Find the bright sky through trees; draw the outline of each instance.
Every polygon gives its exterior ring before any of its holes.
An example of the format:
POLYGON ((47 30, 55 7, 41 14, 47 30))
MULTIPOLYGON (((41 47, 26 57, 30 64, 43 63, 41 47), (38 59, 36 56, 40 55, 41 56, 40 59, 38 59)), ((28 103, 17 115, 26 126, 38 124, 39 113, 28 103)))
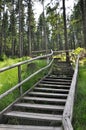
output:
MULTIPOLYGON (((39 2, 34 2, 34 10, 36 21, 37 21, 39 16, 42 12, 43 9, 41 3, 39 2)), ((68 15, 70 13, 72 8, 73 8, 74 4, 74 0, 66 0, 66 6, 68 15)), ((45 5, 46 6, 51 0, 46 0, 45 5)), ((62 7, 62 4, 61 5, 62 7)))

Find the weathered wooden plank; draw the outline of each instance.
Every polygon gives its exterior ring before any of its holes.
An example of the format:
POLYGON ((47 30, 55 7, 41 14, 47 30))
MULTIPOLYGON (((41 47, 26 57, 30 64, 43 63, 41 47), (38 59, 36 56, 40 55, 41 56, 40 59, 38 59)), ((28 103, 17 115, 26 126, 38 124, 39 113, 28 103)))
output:
POLYGON ((38 92, 30 92, 27 94, 35 96, 39 96, 52 97, 63 97, 63 98, 68 96, 68 94, 62 94, 50 93, 38 92))
MULTIPOLYGON (((54 53, 58 54, 62 54, 63 52, 63 54, 67 52, 71 52, 75 50, 62 50, 60 51, 54 51, 54 53)), ((64 61, 63 60, 63 62, 64 62, 64 61)))
POLYGON ((36 101, 41 101, 54 102, 61 102, 65 103, 66 101, 66 99, 62 99, 50 98, 45 98, 39 97, 41 98, 35 97, 28 97, 26 96, 21 99, 36 101))
POLYGON ((70 88, 70 86, 64 85, 59 85, 51 84, 47 84, 39 83, 38 86, 42 86, 51 87, 55 87, 59 88, 57 87, 62 88, 60 87, 66 88, 70 88))
POLYGON ((64 130, 73 130, 73 125, 72 127, 71 120, 68 118, 70 117, 65 117, 63 123, 64 130))
POLYGON ((7 125, 1 124, 0 126, 0 130, 63 130, 62 127, 54 127, 40 126, 33 126, 19 125, 7 125))
POLYGON ((57 81, 66 82, 71 82, 71 80, 70 79, 66 80, 68 79, 63 79, 59 78, 61 79, 48 78, 46 76, 46 79, 45 77, 43 81, 50 81, 59 82, 57 81))
POLYGON ((43 91, 41 90, 45 91, 49 91, 56 92, 60 92, 64 93, 65 92, 69 92, 69 90, 64 89, 60 89, 48 88, 42 87, 44 88, 40 87, 35 87, 34 90, 38 90, 43 91))
POLYGON ((64 77, 63 75, 61 76, 62 75, 58 76, 54 75, 49 75, 45 78, 57 79, 61 79, 72 80, 72 77, 74 76, 70 76, 68 77, 69 76, 64 77))
POLYGON ((9 117, 14 117, 18 118, 16 117, 20 118, 25 119, 23 118, 28 119, 39 120, 42 121, 40 120, 53 121, 57 121, 61 122, 62 120, 62 116, 60 115, 46 114, 34 113, 24 112, 14 111, 10 111, 12 112, 8 112, 4 114, 4 116, 9 117))
POLYGON ((51 84, 60 85, 58 84, 65 85, 70 85, 70 83, 68 82, 61 82, 57 81, 59 82, 47 81, 42 81, 39 83, 47 84, 51 84))
POLYGON ((41 104, 37 104, 23 103, 17 103, 13 105, 18 107, 22 107, 26 108, 24 107, 29 108, 33 108, 45 110, 64 110, 64 106, 61 106, 57 105, 59 106, 55 105, 49 105, 41 104))
MULTIPOLYGON (((46 50, 42 50, 38 51, 32 51, 32 55, 34 53, 38 54, 36 53, 41 53, 45 52, 46 54, 46 50)), ((49 49, 48 51, 50 51, 49 49)))

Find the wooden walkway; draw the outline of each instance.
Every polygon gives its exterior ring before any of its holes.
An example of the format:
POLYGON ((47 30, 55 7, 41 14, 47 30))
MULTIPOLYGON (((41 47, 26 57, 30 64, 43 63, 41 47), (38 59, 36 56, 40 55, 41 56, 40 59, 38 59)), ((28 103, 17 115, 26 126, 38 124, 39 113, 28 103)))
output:
POLYGON ((72 80, 74 72, 72 68, 71 64, 64 62, 59 62, 57 63, 55 59, 54 64, 58 67, 53 67, 52 73, 46 76, 31 89, 22 97, 17 101, 19 102, 14 103, 12 107, 5 112, 3 113, 1 122, 0 126, 0 130, 40 130, 63 130, 63 125, 62 123, 63 119, 63 115, 66 103, 67 103, 68 96, 70 91, 72 80))

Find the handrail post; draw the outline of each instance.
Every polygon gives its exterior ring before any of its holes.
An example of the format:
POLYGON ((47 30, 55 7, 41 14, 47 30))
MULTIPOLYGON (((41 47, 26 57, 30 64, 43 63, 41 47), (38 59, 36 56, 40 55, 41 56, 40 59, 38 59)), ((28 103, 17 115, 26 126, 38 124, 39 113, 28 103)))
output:
MULTIPOLYGON (((22 80, 21 75, 21 65, 19 65, 18 68, 18 82, 19 84, 22 80)), ((22 86, 19 87, 20 95, 22 95, 22 86)))
MULTIPOLYGON (((49 57, 48 55, 46 61, 47 59, 47 65, 48 65, 50 61, 50 57, 53 57, 51 56, 49 57)), ((53 53, 52 49, 51 52, 52 53, 53 53)), ((46 55, 47 55, 47 54, 46 53, 46 55)))
POLYGON ((49 57, 47 57, 47 64, 49 64, 49 57))

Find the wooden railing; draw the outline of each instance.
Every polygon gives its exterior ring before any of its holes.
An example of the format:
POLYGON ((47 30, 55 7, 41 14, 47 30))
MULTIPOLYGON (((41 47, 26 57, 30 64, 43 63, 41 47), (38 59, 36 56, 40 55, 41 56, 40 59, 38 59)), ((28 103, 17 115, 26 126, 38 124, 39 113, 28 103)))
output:
POLYGON ((72 80, 72 83, 71 84, 69 93, 65 107, 63 115, 63 126, 64 130, 73 130, 73 127, 71 122, 72 122, 73 108, 74 104, 74 100, 76 87, 78 72, 78 66, 79 62, 78 64, 79 60, 79 55, 76 62, 76 65, 74 73, 72 80))
POLYGON ((72 52, 74 50, 61 50, 59 51, 54 51, 54 53, 63 53, 68 52, 72 52))
MULTIPOLYGON (((32 51, 32 54, 35 54, 46 53, 46 50, 43 50, 39 51, 32 51)), ((48 51, 49 53, 49 50, 48 51)))
POLYGON ((44 70, 51 66, 51 65, 53 61, 53 58, 51 61, 48 65, 42 68, 31 75, 27 78, 22 81, 21 80, 21 65, 23 65, 33 61, 36 60, 44 58, 47 58, 49 62, 49 57, 52 57, 53 53, 52 49, 50 54, 48 54, 41 56, 36 57, 29 60, 28 60, 21 62, 18 63, 4 68, 0 69, 0 73, 1 73, 10 69, 12 69, 16 67, 18 67, 18 79, 19 83, 7 91, 0 95, 0 99, 1 99, 11 93, 16 89, 19 88, 20 89, 20 93, 22 96, 22 86, 20 85, 22 85, 29 80, 34 76, 44 70))
MULTIPOLYGON (((44 70, 48 68, 52 65, 53 61, 53 60, 52 58, 51 62, 47 63, 49 64, 47 65, 34 73, 22 81, 21 80, 21 65, 23 65, 31 62, 35 60, 43 58, 47 58, 48 62, 49 60, 49 58, 53 56, 53 51, 50 52, 52 53, 45 55, 36 57, 29 60, 28 60, 21 62, 18 63, 11 66, 10 66, 0 69, 0 73, 1 73, 7 70, 17 67, 18 69, 18 79, 19 83, 4 93, 0 95, 0 99, 4 98, 6 96, 11 93, 18 88, 20 88, 20 92, 22 96, 22 85, 29 80, 34 76, 44 70)), ((63 129, 66 130, 73 130, 73 127, 71 122, 72 120, 73 111, 74 101, 75 92, 77 80, 78 73, 78 69, 79 55, 76 62, 76 64, 75 71, 72 79, 72 83, 71 84, 69 93, 65 107, 63 115, 63 121, 62 119, 63 129)), ((60 51, 59 53, 64 53, 64 51, 60 51)), ((2 114, 4 111, 1 113, 2 114)))

